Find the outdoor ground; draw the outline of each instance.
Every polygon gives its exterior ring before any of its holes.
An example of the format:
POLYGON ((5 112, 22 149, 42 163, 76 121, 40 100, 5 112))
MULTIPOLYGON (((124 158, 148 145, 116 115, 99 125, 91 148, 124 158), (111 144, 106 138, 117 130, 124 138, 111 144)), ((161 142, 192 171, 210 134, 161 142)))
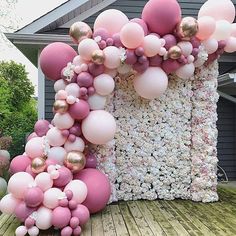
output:
MULTIPOLYGON (((155 235, 159 236, 164 235, 170 236, 175 235, 185 236, 186 235, 208 235, 206 236, 221 235, 232 236, 236 235, 236 187, 235 183, 220 185, 219 190, 220 201, 216 203, 206 204, 182 200, 168 201, 159 200, 157 201, 138 201, 120 202, 117 204, 110 205, 101 213, 94 215, 84 229, 82 236, 126 236, 130 235, 135 236, 142 235, 144 236, 155 235)), ((0 217, 0 236, 13 236, 15 229, 19 224, 18 221, 12 216, 2 215, 0 217)), ((40 235, 45 236, 59 235, 58 232, 51 233, 49 232, 40 233, 40 235)))

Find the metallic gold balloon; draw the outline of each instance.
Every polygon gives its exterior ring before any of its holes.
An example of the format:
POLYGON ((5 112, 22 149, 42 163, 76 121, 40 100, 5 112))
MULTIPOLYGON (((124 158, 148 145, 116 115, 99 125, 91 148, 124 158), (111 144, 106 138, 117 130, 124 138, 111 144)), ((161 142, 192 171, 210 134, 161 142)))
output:
POLYGON ((101 50, 95 50, 92 54, 92 60, 94 63, 99 65, 104 64, 105 58, 104 52, 101 50))
POLYGON ((182 54, 182 51, 180 47, 176 46, 172 46, 169 50, 168 53, 168 57, 172 59, 176 60, 180 58, 182 54))
POLYGON ((86 163, 86 159, 84 154, 82 152, 76 151, 70 151, 66 156, 64 160, 64 165, 74 173, 76 173, 83 169, 84 169, 86 163))
POLYGON ((32 172, 36 174, 43 172, 46 168, 46 163, 44 159, 40 157, 36 158, 35 158, 32 160, 31 167, 32 172))
POLYGON ((179 37, 183 40, 187 40, 187 41, 191 39, 191 38, 197 34, 198 30, 198 23, 196 19, 192 17, 186 17, 181 20, 181 21, 177 26, 177 33, 179 37))
POLYGON ((75 43, 79 44, 82 40, 87 38, 91 38, 92 34, 92 31, 89 25, 83 22, 77 22, 73 24, 72 25, 70 28, 69 34, 73 41, 75 43))
POLYGON ((65 100, 56 100, 54 103, 53 108, 54 112, 58 112, 58 113, 62 114, 66 113, 69 107, 69 106, 65 100))

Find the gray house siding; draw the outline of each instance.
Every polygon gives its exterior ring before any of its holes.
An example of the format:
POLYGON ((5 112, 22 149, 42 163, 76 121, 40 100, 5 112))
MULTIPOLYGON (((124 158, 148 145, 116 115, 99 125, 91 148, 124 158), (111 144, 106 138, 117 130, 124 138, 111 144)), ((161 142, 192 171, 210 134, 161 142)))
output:
MULTIPOLYGON (((222 98, 220 98, 218 105, 218 120, 217 124, 219 132, 218 145, 218 152, 219 162, 220 166, 224 168, 228 176, 232 180, 236 180, 236 143, 235 139, 236 135, 236 105, 222 98)), ((140 17, 143 7, 147 1, 139 0, 119 0, 104 9, 109 9, 113 8, 118 9, 122 11, 130 18, 140 17)), ((46 80, 45 83, 45 118, 49 120, 53 119, 52 106, 54 101, 54 97, 53 82, 46 80)), ((196 17, 199 9, 206 0, 179 0, 178 2, 181 4, 183 16, 192 16, 196 17)), ((236 66, 228 61, 224 61, 224 62, 220 64, 220 73, 226 73, 234 68, 236 66)), ((69 29, 59 28, 49 32, 42 32, 40 33, 63 34, 68 34, 69 29)), ((100 12, 86 19, 85 21, 92 26, 97 16, 100 12)), ((236 4, 236 0, 233 0, 234 4, 236 4)))

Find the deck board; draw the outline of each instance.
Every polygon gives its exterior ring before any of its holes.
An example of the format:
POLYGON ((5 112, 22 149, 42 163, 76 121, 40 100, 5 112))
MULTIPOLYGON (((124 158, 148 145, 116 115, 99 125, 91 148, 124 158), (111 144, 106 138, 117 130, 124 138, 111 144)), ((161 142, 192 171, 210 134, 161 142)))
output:
MULTIPOLYGON (((90 220, 83 229, 82 236, 167 236, 212 236, 216 235, 223 236, 231 236, 236 235, 236 188, 230 188, 220 187, 219 190, 220 201, 216 203, 205 204, 182 200, 166 201, 162 200, 152 201, 130 201, 126 202, 122 201, 108 206, 103 211, 92 216, 90 220)), ((0 236, 13 236, 15 229, 21 224, 12 216, 2 214, 0 217, 0 236)), ((40 236, 56 236, 60 235, 58 231, 49 230, 40 232, 40 236)))

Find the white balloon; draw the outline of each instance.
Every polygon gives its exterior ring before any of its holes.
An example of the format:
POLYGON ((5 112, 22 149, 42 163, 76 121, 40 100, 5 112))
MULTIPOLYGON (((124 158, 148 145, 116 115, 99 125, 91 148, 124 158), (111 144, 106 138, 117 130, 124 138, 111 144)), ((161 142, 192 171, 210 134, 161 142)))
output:
POLYGON ((36 225, 39 229, 44 230, 50 229, 49 228, 53 225, 51 224, 52 218, 52 210, 51 210, 47 208, 42 206, 43 207, 40 207, 37 211, 36 225))
POLYGON ((45 193, 44 191, 44 196, 43 205, 48 208, 51 209, 52 209, 56 208, 59 204, 59 199, 62 195, 62 191, 58 188, 52 188, 48 189, 45 193))
POLYGON ((192 44, 189 42, 179 42, 177 45, 180 47, 184 56, 188 56, 191 55, 193 48, 192 44))
POLYGON ((62 147, 52 147, 49 151, 48 155, 48 159, 51 160, 56 160, 54 161, 58 162, 59 165, 63 165, 63 162, 65 157, 67 153, 65 149, 62 147))
POLYGON ((28 230, 28 234, 31 236, 35 236, 39 235, 39 229, 35 226, 34 226, 29 229, 28 230))
POLYGON ((61 113, 56 113, 53 120, 54 121, 54 125, 59 129, 63 130, 64 129, 68 129, 72 127, 74 123, 74 119, 71 117, 69 113, 59 114, 61 113))
POLYGON ((216 39, 217 41, 224 40, 228 39, 230 37, 231 33, 231 25, 228 21, 224 20, 220 20, 216 22, 216 27, 215 31, 211 37, 216 39))
POLYGON ((38 187, 44 192, 49 189, 53 186, 53 180, 51 178, 50 174, 46 172, 43 172, 39 174, 35 177, 35 182, 38 187))
POLYGON ((189 63, 191 64, 187 64, 181 67, 176 71, 176 75, 181 78, 184 79, 188 79, 192 76, 193 76, 195 69, 195 67, 193 63, 189 63))
POLYGON ((20 226, 16 228, 15 232, 15 236, 25 236, 27 233, 27 228, 24 226, 20 226))
POLYGON ((95 93, 95 94, 91 96, 88 98, 88 102, 90 106, 90 109, 93 110, 103 110, 106 104, 106 97, 104 96, 98 95, 100 94, 95 93))
POLYGON ((66 137, 64 137, 59 129, 55 127, 52 128, 47 132, 46 137, 48 141, 49 145, 58 147, 63 145, 65 143, 66 139, 66 137))
POLYGON ((65 90, 65 89, 67 85, 63 79, 59 79, 61 80, 57 80, 54 84, 54 89, 56 93, 61 90, 65 90))
POLYGON ((72 84, 68 84, 65 89, 65 92, 66 90, 68 96, 72 96, 78 98, 80 95, 80 89, 79 85, 75 83, 70 83, 72 84))
POLYGON ((19 204, 20 200, 15 198, 12 194, 8 194, 6 195, 1 199, 0 204, 0 211, 5 214, 9 214, 9 215, 14 213, 16 206, 19 204))
POLYGON ((202 42, 203 45, 209 55, 215 53, 218 48, 218 41, 216 39, 212 38, 211 38, 207 40, 202 42))
POLYGON ((65 145, 64 146, 64 147, 67 152, 72 151, 78 151, 83 152, 85 147, 85 143, 84 143, 83 139, 79 138, 81 137, 76 137, 76 140, 74 142, 66 141, 65 145))
POLYGON ((94 87, 97 93, 103 96, 109 95, 109 94, 113 92, 115 85, 113 78, 109 75, 105 74, 102 74, 94 78, 94 87))

